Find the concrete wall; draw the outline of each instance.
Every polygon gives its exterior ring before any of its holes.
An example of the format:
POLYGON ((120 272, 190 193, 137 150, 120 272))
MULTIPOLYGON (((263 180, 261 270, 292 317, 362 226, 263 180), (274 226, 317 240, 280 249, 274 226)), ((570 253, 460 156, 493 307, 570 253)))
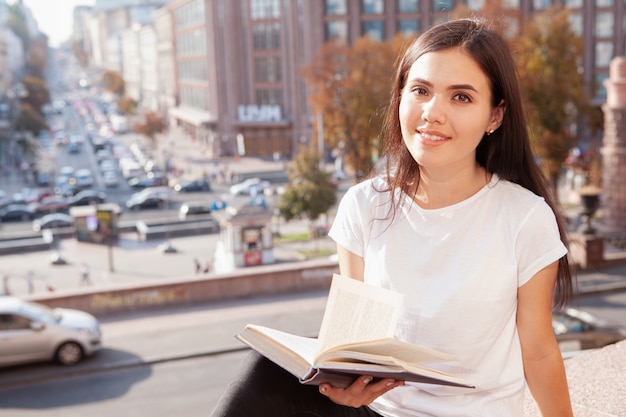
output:
POLYGON ((154 284, 144 283, 140 285, 118 286, 102 290, 79 290, 62 293, 28 297, 48 306, 70 308, 86 311, 97 316, 102 316, 180 305, 188 305, 233 299, 329 288, 333 273, 338 272, 338 265, 336 261, 324 260, 311 260, 303 262, 266 265, 248 269, 240 269, 233 273, 198 277, 194 276, 187 279, 178 278, 167 282, 160 281, 154 284))

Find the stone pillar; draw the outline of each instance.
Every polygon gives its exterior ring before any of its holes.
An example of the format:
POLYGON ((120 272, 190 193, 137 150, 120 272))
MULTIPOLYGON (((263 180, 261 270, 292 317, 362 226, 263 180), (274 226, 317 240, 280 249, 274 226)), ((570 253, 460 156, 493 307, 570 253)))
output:
POLYGON ((604 82, 607 93, 607 103, 603 106, 604 118, 604 129, 603 144, 601 149, 602 159, 602 193, 601 197, 602 217, 602 227, 608 232, 626 232, 626 57, 616 57, 611 61, 609 78, 604 82))

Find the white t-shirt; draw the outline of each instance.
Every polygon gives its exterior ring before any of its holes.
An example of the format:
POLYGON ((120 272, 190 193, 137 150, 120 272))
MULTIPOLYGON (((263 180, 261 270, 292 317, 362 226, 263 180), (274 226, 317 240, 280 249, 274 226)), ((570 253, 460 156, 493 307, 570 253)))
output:
POLYGON ((337 243, 365 260, 365 281, 406 294, 405 311, 397 330, 397 337, 414 343, 457 355, 458 361, 432 366, 461 376, 474 385, 475 389, 412 383, 396 388, 375 401, 371 407, 383 416, 494 417, 522 415, 525 384, 519 340, 516 327, 517 289, 528 281, 541 269, 565 255, 567 251, 560 239, 554 214, 542 198, 516 184, 503 180, 494 175, 488 185, 466 200, 445 208, 430 210, 421 209, 402 193, 395 194, 405 201, 402 209, 392 222, 388 220, 390 193, 377 192, 386 185, 381 178, 365 181, 350 188, 343 198, 329 234, 337 243))

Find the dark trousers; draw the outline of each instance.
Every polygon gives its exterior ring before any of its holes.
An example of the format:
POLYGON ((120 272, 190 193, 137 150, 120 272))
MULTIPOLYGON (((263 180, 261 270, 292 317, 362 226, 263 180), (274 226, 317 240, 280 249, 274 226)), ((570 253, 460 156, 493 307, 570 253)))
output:
POLYGON ((306 385, 300 384, 297 378, 255 352, 252 352, 244 363, 239 375, 228 387, 210 417, 381 417, 367 407, 354 408, 340 405, 334 403, 320 393, 317 386, 306 385))

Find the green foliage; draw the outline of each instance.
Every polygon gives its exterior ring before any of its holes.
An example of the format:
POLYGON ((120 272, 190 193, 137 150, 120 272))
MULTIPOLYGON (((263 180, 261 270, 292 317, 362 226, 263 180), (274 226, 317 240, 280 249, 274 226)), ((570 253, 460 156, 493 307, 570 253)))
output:
POLYGON ((320 158, 315 152, 306 150, 299 153, 297 157, 293 160, 288 168, 290 182, 287 186, 285 193, 280 196, 277 207, 281 215, 287 221, 298 218, 307 218, 312 221, 317 220, 321 215, 326 213, 337 201, 336 191, 337 187, 331 181, 331 175, 320 168, 319 164, 320 158))

